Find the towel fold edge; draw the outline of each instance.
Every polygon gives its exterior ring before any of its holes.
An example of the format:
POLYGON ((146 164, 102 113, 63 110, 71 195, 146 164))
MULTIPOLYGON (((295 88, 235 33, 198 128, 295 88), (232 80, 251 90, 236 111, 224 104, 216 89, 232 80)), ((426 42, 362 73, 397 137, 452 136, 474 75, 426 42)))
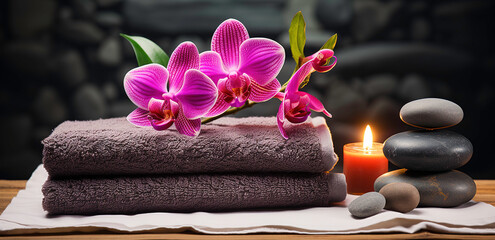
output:
POLYGON ((331 160, 323 163, 329 163, 325 167, 326 171, 332 171, 335 166, 338 162, 338 157, 335 153, 332 139, 331 132, 323 117, 319 116, 320 117, 311 118, 313 125, 317 131, 321 146, 322 155, 322 159, 329 159, 331 160))

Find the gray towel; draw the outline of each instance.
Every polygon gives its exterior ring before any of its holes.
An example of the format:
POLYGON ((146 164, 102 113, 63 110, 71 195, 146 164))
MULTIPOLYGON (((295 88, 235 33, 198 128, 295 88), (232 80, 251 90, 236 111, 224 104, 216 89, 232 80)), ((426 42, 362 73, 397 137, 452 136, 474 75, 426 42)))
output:
POLYGON ((61 177, 100 175, 162 174, 181 173, 246 172, 298 172, 319 173, 331 170, 337 161, 330 132, 323 118, 319 117, 310 119, 305 123, 297 125, 285 124, 290 139, 286 140, 279 133, 275 117, 251 117, 247 118, 223 118, 202 126, 201 133, 195 138, 178 134, 176 130, 155 131, 151 128, 141 128, 133 126, 124 118, 105 119, 92 121, 67 121, 58 126, 49 137, 43 140, 43 165, 52 178, 61 177))
POLYGON ((58 180, 48 180, 44 185, 42 190, 44 195, 43 207, 50 215, 67 214, 87 215, 98 214, 131 214, 162 211, 167 212, 220 211, 267 208, 308 207, 318 207, 329 206, 331 202, 343 201, 346 196, 346 182, 343 174, 326 173, 322 174, 294 173, 273 173, 269 174, 193 174, 162 176, 119 177, 113 178, 89 178, 58 180))

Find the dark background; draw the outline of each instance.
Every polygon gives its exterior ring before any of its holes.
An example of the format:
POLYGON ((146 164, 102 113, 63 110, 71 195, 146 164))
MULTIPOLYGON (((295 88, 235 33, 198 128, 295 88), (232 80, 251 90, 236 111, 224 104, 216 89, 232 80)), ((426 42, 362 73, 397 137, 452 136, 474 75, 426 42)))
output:
MULTIPOLYGON (((1 112, 0 133, 2 141, 0 145, 0 179, 27 179, 36 166, 41 163, 41 140, 49 135, 54 127, 66 120, 84 120, 124 116, 135 108, 125 95, 122 84, 124 74, 137 65, 132 48, 118 33, 144 36, 156 42, 169 54, 181 42, 187 40, 194 41, 200 51, 208 50, 213 31, 223 20, 233 17, 243 22, 252 36, 273 38, 289 50, 288 29, 292 16, 298 11, 302 11, 307 23, 307 56, 317 50, 333 33, 339 33, 339 38, 335 51, 339 61, 333 71, 325 74, 314 74, 305 90, 321 99, 335 117, 327 121, 331 129, 337 153, 341 156, 343 143, 361 141, 366 124, 371 124, 376 140, 382 142, 388 137, 400 131, 411 129, 400 121, 398 114, 402 105, 412 100, 427 97, 440 97, 456 102, 464 109, 464 121, 451 129, 469 138, 475 147, 472 160, 460 169, 475 178, 495 178, 493 129, 495 50, 494 19, 495 1, 437 1, 321 0, 240 0, 236 1, 220 0, 77 0, 67 1, 45 0, 14 0, 0 2, 0 68, 1 78, 0 101, 1 112)), ((278 100, 272 100, 236 115, 275 115, 279 104, 278 100)), ((288 50, 285 65, 278 78, 282 84, 290 77, 295 65, 288 50)), ((342 171, 341 161, 335 170, 342 171)))

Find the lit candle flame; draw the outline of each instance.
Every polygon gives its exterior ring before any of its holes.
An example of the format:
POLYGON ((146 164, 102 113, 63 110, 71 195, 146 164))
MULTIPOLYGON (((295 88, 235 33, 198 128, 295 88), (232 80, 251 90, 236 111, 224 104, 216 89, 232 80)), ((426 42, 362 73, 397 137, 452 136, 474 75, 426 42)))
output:
POLYGON ((371 149, 372 148, 373 138, 371 129, 369 125, 367 125, 364 135, 363 146, 363 148, 367 149, 371 149))

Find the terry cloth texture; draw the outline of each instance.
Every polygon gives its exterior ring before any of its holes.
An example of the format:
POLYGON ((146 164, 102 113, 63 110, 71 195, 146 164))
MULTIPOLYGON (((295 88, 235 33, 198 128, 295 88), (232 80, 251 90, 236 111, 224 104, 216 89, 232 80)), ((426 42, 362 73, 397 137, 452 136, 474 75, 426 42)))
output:
POLYGON ((338 159, 334 151, 330 132, 323 117, 313 118, 302 124, 295 125, 284 123, 290 138, 286 140, 280 135, 275 117, 225 118, 203 125, 199 136, 193 138, 179 134, 176 130, 157 131, 151 128, 142 128, 132 125, 124 118, 103 119, 92 121, 67 121, 58 126, 49 137, 43 140, 43 163, 51 178, 71 177, 75 176, 164 174, 185 173, 206 173, 287 172, 321 173, 332 169, 338 159))
POLYGON ((66 214, 90 215, 95 214, 131 214, 149 212, 174 212, 219 211, 268 208, 307 207, 320 207, 329 206, 331 202, 343 201, 346 196, 346 184, 344 175, 335 173, 318 174, 298 173, 274 173, 270 174, 192 174, 148 177, 87 178, 59 180, 47 180, 42 190, 44 196, 43 207, 51 215, 66 214))

